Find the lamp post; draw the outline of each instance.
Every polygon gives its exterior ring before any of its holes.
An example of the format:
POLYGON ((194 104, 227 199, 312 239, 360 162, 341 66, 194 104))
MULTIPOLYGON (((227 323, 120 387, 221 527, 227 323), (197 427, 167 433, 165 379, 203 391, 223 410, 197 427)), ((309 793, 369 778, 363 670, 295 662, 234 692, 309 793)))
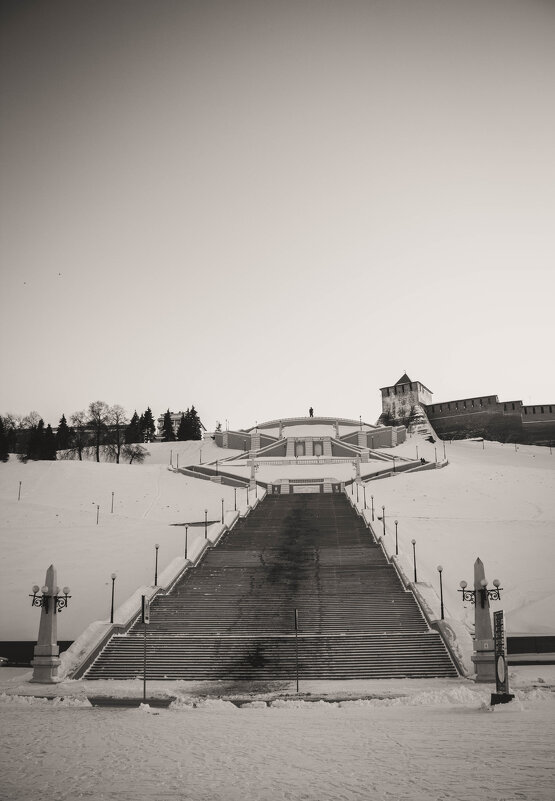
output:
POLYGON ((46 584, 41 587, 37 585, 33 585, 32 590, 32 595, 28 594, 32 599, 31 605, 43 608, 47 615, 50 609, 55 615, 68 606, 68 599, 71 598, 70 592, 70 588, 66 586, 63 589, 64 596, 60 595, 60 591, 58 586, 50 587, 46 584), (39 591, 41 594, 39 597, 39 591))
POLYGON ((443 567, 438 564, 437 569, 439 573, 440 591, 440 608, 441 620, 444 620, 444 607, 443 596, 442 579, 442 575, 443 567))
POLYGON ((111 497, 111 512, 113 515, 114 507, 114 493, 112 490, 111 497))
POLYGON ((413 553, 414 575, 414 582, 416 585, 417 581, 417 570, 416 557, 416 553, 415 549, 416 541, 415 539, 412 539, 413 553))
POLYGON ((359 486, 357 482, 356 487, 356 500, 358 504, 359 498, 359 486))
POLYGON ((416 460, 418 460, 419 456, 418 446, 416 446, 416 460))
POLYGON ((396 456, 393 456, 393 472, 396 473, 396 456))
POLYGON ((398 555, 398 520, 394 520, 395 526, 395 551, 397 557, 398 555))
POLYGON ((222 498, 221 501, 221 522, 223 525, 224 521, 224 498, 222 498))
POLYGON ((247 485, 246 490, 246 500, 247 508, 249 505, 249 488, 247 485))
POLYGON ((473 589, 468 589, 467 581, 461 581, 460 585, 463 603, 468 602, 474 605, 474 652, 471 658, 475 665, 476 682, 491 682, 497 678, 496 659, 497 646, 494 642, 492 623, 490 615, 490 600, 499 601, 501 589, 499 580, 495 579, 493 583, 494 587, 489 590, 484 565, 478 557, 474 564, 474 574, 473 589))
POLYGON ((382 517, 383 533, 384 537, 386 534, 385 515, 385 507, 386 506, 382 505, 382 517))
POLYGON ((186 523, 185 530, 185 539, 184 558, 188 560, 188 526, 186 523))
POLYGON ((62 596, 57 583, 57 570, 52 564, 46 572, 46 579, 43 586, 34 585, 32 589, 31 602, 32 606, 41 608, 41 613, 37 643, 34 649, 33 670, 32 682, 41 683, 54 683, 58 680, 57 675, 60 663, 59 654, 59 647, 57 643, 57 613, 67 607, 70 596, 70 587, 64 586, 62 596))
POLYGON ((112 623, 113 625, 114 619, 114 602, 115 584, 116 574, 112 572, 111 577, 112 582, 111 595, 111 606, 110 623, 112 623))
POLYGON ((375 518, 374 515, 374 497, 375 496, 371 495, 371 518, 373 522, 375 518))
POLYGON ((366 499, 366 487, 367 486, 363 485, 363 494, 364 510, 368 509, 367 508, 366 499))
POLYGON ((154 586, 157 586, 158 570, 158 557, 159 545, 157 542, 155 545, 155 571, 154 582, 154 586))
POLYGON ((205 539, 207 539, 207 515, 208 511, 206 508, 204 511, 204 517, 205 539))
POLYGON ((237 511, 237 489, 235 486, 234 491, 234 511, 237 511))
POLYGON ((476 596, 479 592, 481 608, 485 608, 486 600, 496 601, 500 600, 500 592, 503 588, 500 587, 500 581, 494 578, 493 582, 494 588, 489 590, 487 587, 488 580, 484 578, 480 580, 480 588, 472 590, 467 589, 467 581, 461 581, 460 584, 461 589, 458 591, 462 593, 462 599, 464 603, 466 601, 472 604, 476 604, 476 596))

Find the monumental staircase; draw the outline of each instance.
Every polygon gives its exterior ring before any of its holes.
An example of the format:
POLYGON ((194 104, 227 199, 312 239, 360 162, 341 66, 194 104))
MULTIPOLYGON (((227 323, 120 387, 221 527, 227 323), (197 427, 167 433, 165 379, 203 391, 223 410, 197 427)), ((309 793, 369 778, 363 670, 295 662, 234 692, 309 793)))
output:
MULTIPOLYGON (((168 594, 157 596, 151 606, 150 624, 146 628, 147 675, 149 679, 188 680, 294 680, 297 664, 300 679, 337 679, 449 677, 458 674, 438 633, 430 630, 411 592, 404 588, 394 568, 342 493, 267 496, 250 515, 243 519, 168 594), (295 609, 299 626, 295 632, 295 609)), ((113 636, 86 674, 87 679, 128 679, 143 676, 144 628, 139 619, 126 634, 113 636)))

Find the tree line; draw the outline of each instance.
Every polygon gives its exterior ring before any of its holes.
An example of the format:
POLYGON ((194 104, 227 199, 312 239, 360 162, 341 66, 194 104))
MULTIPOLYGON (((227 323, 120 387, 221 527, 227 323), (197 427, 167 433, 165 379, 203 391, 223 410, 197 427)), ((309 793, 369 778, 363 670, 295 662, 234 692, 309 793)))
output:
POLYGON ((174 428, 173 416, 168 408, 163 418, 162 433, 162 441, 166 442, 173 441, 202 440, 201 422, 194 406, 181 415, 180 421, 176 432, 174 428))
MULTIPOLYGON (((94 401, 84 410, 71 414, 68 421, 63 413, 55 433, 35 411, 24 417, 8 414, 0 417, 0 460, 7 461, 10 453, 16 453, 21 460, 54 460, 58 458, 79 459, 94 457, 98 463, 102 455, 103 459, 116 462, 143 462, 147 454, 143 444, 154 441, 156 432, 155 422, 150 406, 140 415, 135 411, 130 419, 123 407, 117 404, 111 406, 103 401, 94 401)), ((172 430, 172 437, 164 430, 163 441, 202 439, 200 420, 194 406, 184 414, 176 435, 172 430)))

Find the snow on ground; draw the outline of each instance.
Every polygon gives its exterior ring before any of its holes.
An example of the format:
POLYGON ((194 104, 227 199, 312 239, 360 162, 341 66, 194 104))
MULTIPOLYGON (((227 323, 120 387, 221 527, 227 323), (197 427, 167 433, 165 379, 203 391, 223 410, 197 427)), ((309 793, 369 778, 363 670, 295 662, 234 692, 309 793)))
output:
MULTIPOLYGON (((271 483, 283 478, 297 479, 312 478, 332 478, 340 482, 350 482, 357 476, 354 461, 347 459, 330 463, 325 463, 325 457, 321 457, 321 462, 315 462, 316 457, 300 457, 290 464, 270 464, 281 457, 269 456, 256 459, 256 480, 266 483, 271 483)), ((365 478, 377 472, 381 472, 393 469, 393 463, 386 462, 381 460, 371 460, 367 463, 360 463, 361 476, 365 478)), ((242 478, 250 478, 250 463, 243 461, 227 462, 221 466, 224 471, 242 478)))
MULTIPOLYGON (((461 619, 469 625, 473 620, 473 607, 469 603, 464 608, 458 591, 460 579, 464 579, 473 587, 473 565, 477 557, 482 558, 489 581, 499 577, 503 589, 501 601, 492 604, 492 609, 503 608, 506 612, 508 634, 555 634, 555 585, 552 568, 555 561, 555 455, 538 446, 519 446, 477 441, 454 441, 446 444, 447 468, 400 475, 366 484, 366 497, 373 493, 376 517, 384 504, 386 511, 386 536, 384 541, 389 554, 395 554, 395 532, 394 519, 398 519, 398 539, 401 565, 409 578, 413 578, 413 551, 411 540, 416 539, 417 578, 439 617, 439 578, 436 566, 443 565, 443 587, 447 616, 461 619)), ((418 456, 434 462, 436 448, 438 458, 443 457, 443 442, 428 443, 421 437, 415 437, 388 452, 405 456, 418 456)), ((377 534, 382 533, 382 521, 375 520, 377 534)), ((359 508, 363 507, 363 493, 359 493, 359 508)))
MULTIPOLYGON (((0 623, 0 639, 34 639, 38 625, 38 614, 27 597, 33 583, 42 584, 49 563, 57 565, 59 585, 70 584, 73 598, 59 621, 59 639, 75 639, 92 620, 108 618, 110 605, 111 573, 116 571, 116 605, 124 601, 139 585, 154 582, 154 543, 159 542, 159 572, 184 550, 184 528, 170 524, 203 520, 206 507, 209 520, 220 520, 222 496, 225 510, 234 509, 234 488, 177 474, 168 469, 170 457, 181 466, 232 456, 238 452, 219 448, 210 440, 201 442, 156 444, 149 447, 151 454, 144 465, 119 465, 90 462, 19 463, 14 457, 0 467, 0 537, 4 557, 0 569, 0 604, 11 612, 0 623), (96 504, 100 505, 99 526, 96 522, 96 504), (18 502, 19 480, 23 484, 18 502), (114 514, 110 511, 114 491, 114 514)), ((446 444, 448 468, 401 475, 365 484, 368 505, 373 494, 377 514, 386 505, 386 548, 394 554, 394 519, 398 520, 400 563, 409 579, 413 572, 411 538, 416 538, 418 586, 435 615, 439 616, 438 564, 444 565, 443 582, 447 617, 472 624, 473 607, 464 608, 457 590, 462 577, 472 584, 473 563, 478 555, 484 562, 488 579, 500 578, 503 589, 501 603, 491 606, 506 609, 508 633, 555 633, 555 588, 551 571, 555 560, 555 457, 546 448, 463 441, 446 444)), ((396 448, 383 451, 408 457, 423 457, 430 461, 443 456, 443 443, 431 444, 416 436, 396 448)), ((328 477, 342 464, 271 467, 277 477, 328 477)), ((190 544, 204 536, 203 527, 189 529, 190 544)), ((246 508, 246 491, 241 488, 236 493, 239 510, 246 508)), ((363 493, 359 489, 359 508, 363 507, 363 493)), ((374 521, 380 534, 381 521, 374 521)), ((353 475, 351 462, 345 468, 353 475)))
MULTIPOLYGON (((116 605, 125 601, 140 585, 154 583, 155 543, 159 544, 159 575, 174 558, 184 554, 185 528, 171 524, 204 521, 204 508, 208 509, 208 521, 221 520, 221 499, 224 498, 224 512, 235 508, 234 488, 183 476, 168 469, 170 450, 183 453, 183 464, 198 459, 201 445, 203 460, 222 452, 211 443, 174 443, 168 444, 150 445, 153 464, 135 465, 71 461, 21 463, 14 457, 0 467, 0 536, 3 557, 0 569, 0 606, 11 613, 2 615, 0 626, 0 640, 30 640, 36 638, 39 616, 28 596, 33 584, 43 585, 47 567, 52 563, 57 567, 59 586, 70 585, 72 599, 58 621, 59 639, 75 639, 91 621, 109 618, 111 597, 111 573, 116 572, 116 605), (100 508, 98 526, 96 522, 97 504, 100 508), (114 495, 114 510, 111 514, 112 491, 114 495), (17 500, 21 480, 21 498, 17 500)), ((188 529, 188 544, 191 550, 204 536, 204 526, 188 529)), ((246 510, 246 491, 240 488, 236 493, 238 511, 246 510)))
POLYGON ((177 688, 178 699, 167 710, 148 706, 129 709, 93 707, 83 698, 66 697, 52 701, 9 693, 1 693, 0 763, 3 779, 1 797, 15 801, 43 796, 62 801, 83 797, 120 800, 179 798, 194 801, 250 801, 368 799, 388 801, 460 801, 485 797, 494 801, 552 801, 555 776, 551 747, 555 736, 555 695, 547 689, 529 684, 515 690, 516 700, 492 710, 489 704, 491 687, 458 680, 434 682, 374 682, 380 690, 361 699, 336 695, 333 702, 324 702, 319 695, 297 697, 273 697, 268 693, 241 699, 247 703, 239 707, 222 698, 193 695, 177 688))
MULTIPOLYGON (((0 797, 14 801, 44 796, 60 801, 82 798, 125 800, 177 798, 193 801, 250 801, 368 799, 379 801, 466 801, 480 797, 495 801, 552 801, 555 778, 552 749, 555 736, 555 665, 510 668, 511 687, 517 698, 506 706, 489 707, 492 685, 477 685, 465 679, 415 681, 301 682, 299 699, 293 683, 230 685, 223 682, 148 682, 148 693, 178 697, 169 709, 150 707, 126 709, 90 707, 85 699, 86 693, 140 697, 143 683, 67 681, 46 687, 29 683, 30 673, 0 668, 0 797), (46 693, 58 696, 54 702, 34 696, 46 693), (227 699, 247 701, 239 708, 227 699)), ((229 508, 234 489, 168 472, 169 446, 154 446, 152 464, 140 466, 52 463, 0 465, 0 531, 4 557, 1 569, 0 602, 5 610, 1 638, 33 638, 39 620, 27 597, 28 587, 41 578, 51 560, 58 566, 60 583, 73 583, 73 601, 60 620, 60 638, 76 636, 72 629, 108 612, 110 572, 118 571, 118 592, 152 579, 154 541, 161 542, 160 567, 181 553, 183 530, 167 524, 202 518, 204 507, 217 519, 222 495, 229 508), (114 515, 109 512, 112 490, 116 493, 114 515), (96 504, 102 505, 99 527, 95 522, 96 504), (22 480, 22 500, 17 502, 18 481, 22 480), (70 608, 81 610, 72 620, 70 608)), ((498 574, 504 587, 502 604, 515 631, 553 630, 553 566, 555 531, 554 457, 546 449, 463 442, 446 445, 449 467, 367 483, 367 500, 374 493, 376 508, 386 505, 386 544, 394 551, 394 519, 398 518, 402 568, 411 576, 413 536, 417 541, 419 588, 437 601, 437 563, 442 562, 448 614, 469 619, 455 590, 463 575, 471 583, 473 560, 482 557, 490 580, 498 574)), ((433 446, 416 437, 391 452, 406 455, 435 459, 433 446)))
MULTIPOLYGON (((304 464, 300 458, 297 463, 288 465, 279 465, 267 464, 262 459, 257 461, 258 468, 256 472, 257 480, 270 483, 282 478, 299 479, 308 477, 313 478, 335 478, 339 481, 351 481, 355 476, 355 469, 352 461, 330 464, 323 463, 304 464)), ((250 476, 250 465, 244 463, 226 463, 223 469, 228 472, 243 478, 250 476)), ((375 470, 384 470, 384 463, 375 461, 375 470)))

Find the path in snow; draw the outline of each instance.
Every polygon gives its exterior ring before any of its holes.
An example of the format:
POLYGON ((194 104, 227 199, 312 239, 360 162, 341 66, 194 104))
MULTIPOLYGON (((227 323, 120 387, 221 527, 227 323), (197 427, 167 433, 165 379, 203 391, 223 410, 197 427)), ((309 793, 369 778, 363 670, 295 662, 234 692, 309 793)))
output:
POLYGON ((59 801, 87 798, 126 801, 177 799, 192 801, 279 801, 283 799, 402 801, 460 801, 487 797, 488 801, 552 801, 555 778, 552 755, 555 730, 554 697, 538 691, 492 713, 477 705, 474 696, 431 699, 434 705, 392 706, 392 702, 350 702, 339 705, 282 701, 274 708, 237 708, 224 701, 208 701, 195 708, 187 704, 176 709, 151 711, 66 707, 46 701, 2 697, 2 733, 0 741, 0 769, 4 778, 1 798, 16 801, 40 796, 59 801))

